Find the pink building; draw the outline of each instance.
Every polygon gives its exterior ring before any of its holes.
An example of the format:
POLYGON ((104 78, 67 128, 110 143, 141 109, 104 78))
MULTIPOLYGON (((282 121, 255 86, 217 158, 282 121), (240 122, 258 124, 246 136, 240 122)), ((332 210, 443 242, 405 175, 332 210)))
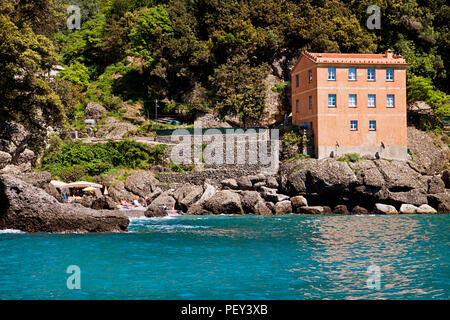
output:
POLYGON ((357 153, 362 156, 367 155, 382 158, 403 160, 407 158, 406 78, 406 61, 400 56, 395 55, 388 49, 384 54, 357 54, 315 53, 303 52, 292 72, 292 121, 294 125, 307 127, 313 144, 314 155, 318 158, 337 157, 350 153, 357 153))

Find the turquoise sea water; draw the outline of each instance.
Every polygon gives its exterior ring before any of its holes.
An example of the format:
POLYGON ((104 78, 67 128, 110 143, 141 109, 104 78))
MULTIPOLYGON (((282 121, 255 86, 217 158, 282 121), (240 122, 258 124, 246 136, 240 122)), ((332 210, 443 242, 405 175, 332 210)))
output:
POLYGON ((0 232, 0 299, 450 299, 450 215, 372 216, 308 216, 292 215, 280 217, 181 216, 177 217, 132 220, 129 234, 32 234, 0 232), (68 290, 66 283, 68 276, 66 270, 69 265, 78 265, 81 270, 81 290, 68 290), (369 289, 367 268, 372 265, 380 267, 380 289, 369 289))

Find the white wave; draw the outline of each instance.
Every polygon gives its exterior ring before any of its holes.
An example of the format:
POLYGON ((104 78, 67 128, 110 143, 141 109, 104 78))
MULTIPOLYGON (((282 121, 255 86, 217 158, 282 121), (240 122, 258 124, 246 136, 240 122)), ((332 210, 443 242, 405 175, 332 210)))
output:
POLYGON ((26 232, 20 231, 22 230, 10 229, 2 229, 4 230, 0 230, 0 234, 23 234, 26 232))

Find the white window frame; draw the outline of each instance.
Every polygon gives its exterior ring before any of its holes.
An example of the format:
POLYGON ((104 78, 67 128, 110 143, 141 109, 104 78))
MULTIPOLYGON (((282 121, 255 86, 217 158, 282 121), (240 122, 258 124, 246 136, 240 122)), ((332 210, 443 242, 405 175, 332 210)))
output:
POLYGON ((352 67, 351 67, 349 68, 348 69, 348 80, 351 81, 356 81, 357 79, 357 73, 356 68, 352 67), (350 70, 354 70, 354 73, 351 73, 350 70), (351 74, 354 74, 354 78, 351 77, 351 74))
POLYGON ((356 120, 350 120, 350 130, 353 131, 357 131, 358 129, 358 121, 356 120))
POLYGON ((394 68, 386 68, 386 81, 394 81, 394 68), (387 71, 389 70, 393 71, 390 73, 387 71), (389 74, 389 78, 388 76, 389 74))
POLYGON ((331 81, 335 81, 336 79, 336 68, 334 67, 328 67, 328 80, 331 81), (331 73, 329 72, 332 71, 331 73))
POLYGON ((348 106, 354 108, 352 107, 356 108, 357 106, 357 95, 355 94, 349 94, 348 97, 348 106), (354 96, 354 103, 352 106, 351 101, 352 101, 351 98, 352 97, 354 96))
POLYGON ((367 68, 367 80, 370 81, 375 81, 376 79, 375 72, 376 74, 375 69, 376 68, 367 68), (369 71, 369 70, 373 70, 373 77, 370 75, 372 75, 369 71))
POLYGON ((369 131, 376 131, 376 120, 369 120, 369 131), (373 123, 373 127, 372 125, 373 123))
POLYGON ((395 108, 395 95, 393 94, 387 94, 386 99, 386 107, 389 108, 395 108), (392 101, 392 105, 390 105, 389 101, 392 101), (392 97, 392 99, 389 98, 392 97))
POLYGON ((376 108, 376 95, 374 94, 368 94, 368 102, 367 106, 370 108, 376 108), (373 106, 371 103, 371 97, 373 97, 373 106))
POLYGON ((336 108, 337 102, 337 100, 336 102, 337 98, 336 94, 328 94, 328 107, 332 108, 336 108), (332 97, 334 96, 334 104, 330 104, 330 102, 333 101, 329 99, 332 97))

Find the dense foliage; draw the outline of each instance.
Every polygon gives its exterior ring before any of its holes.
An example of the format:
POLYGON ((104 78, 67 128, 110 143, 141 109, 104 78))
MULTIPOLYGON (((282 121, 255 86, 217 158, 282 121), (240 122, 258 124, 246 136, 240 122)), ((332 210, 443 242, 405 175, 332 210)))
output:
POLYGON ((47 149, 42 161, 42 169, 49 171, 52 175, 60 178, 66 181, 75 181, 86 176, 94 176, 107 173, 114 168, 127 168, 136 169, 141 168, 145 169, 155 164, 163 163, 165 160, 165 153, 168 146, 161 144, 150 150, 147 145, 133 141, 127 140, 117 142, 110 142, 102 144, 65 143, 54 141, 51 148, 47 149))
MULTIPOLYGON (((41 112, 47 122, 63 122, 67 115, 70 119, 89 101, 98 101, 110 110, 117 111, 125 101, 138 102, 149 108, 157 98, 166 110, 180 108, 191 111, 214 107, 223 115, 228 114, 240 117, 245 124, 260 118, 266 96, 264 78, 271 72, 277 75, 282 83, 289 80, 289 64, 296 60, 301 50, 335 52, 382 52, 389 48, 404 56, 408 63, 409 101, 424 99, 441 115, 448 114, 448 70, 450 39, 449 22, 450 8, 446 0, 245 0, 0 0, 0 116, 13 117, 38 127, 41 123, 41 112), (81 7, 81 30, 68 30, 65 22, 67 18, 66 6, 75 4, 81 7), (367 8, 370 4, 381 7, 381 29, 369 30, 366 26, 367 8), (66 68, 60 74, 57 87, 42 74, 58 61, 66 68), (284 72, 275 72, 277 60, 290 62, 281 66, 284 72)), ((276 87, 279 92, 289 92, 276 87)))

